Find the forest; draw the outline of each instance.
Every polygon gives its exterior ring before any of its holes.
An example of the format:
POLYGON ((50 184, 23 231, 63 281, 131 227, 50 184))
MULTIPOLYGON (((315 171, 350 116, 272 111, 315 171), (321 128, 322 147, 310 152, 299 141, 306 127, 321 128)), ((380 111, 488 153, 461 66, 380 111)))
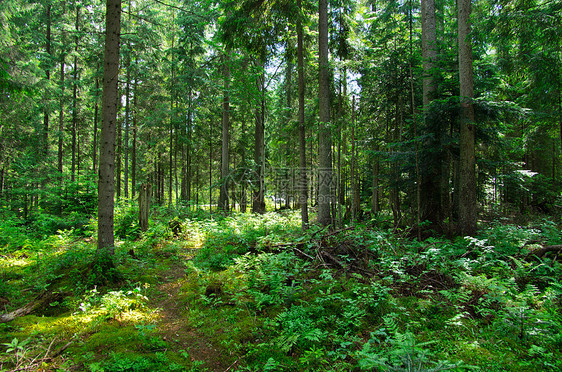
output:
POLYGON ((551 0, 0 0, 0 371, 561 371, 562 363, 562 2, 551 0))

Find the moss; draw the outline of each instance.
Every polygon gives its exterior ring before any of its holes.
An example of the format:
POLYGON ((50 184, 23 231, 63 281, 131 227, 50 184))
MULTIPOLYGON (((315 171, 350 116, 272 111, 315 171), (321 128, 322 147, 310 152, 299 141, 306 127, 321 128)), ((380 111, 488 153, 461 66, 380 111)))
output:
POLYGON ((140 349, 143 339, 139 331, 132 326, 123 327, 117 322, 106 322, 105 324, 101 324, 95 333, 83 340, 83 346, 79 348, 84 352, 92 351, 98 354, 103 354, 107 355, 110 351, 117 352, 140 349))

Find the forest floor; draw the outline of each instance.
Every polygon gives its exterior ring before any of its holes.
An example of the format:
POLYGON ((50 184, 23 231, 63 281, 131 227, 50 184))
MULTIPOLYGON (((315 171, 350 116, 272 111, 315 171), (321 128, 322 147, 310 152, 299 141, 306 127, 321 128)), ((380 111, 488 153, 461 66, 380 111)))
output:
MULTIPOLYGON (((103 284, 94 264, 97 250, 91 235, 77 236, 65 231, 32 241, 27 230, 9 229, 0 223, 0 237, 8 241, 0 250, 0 372, 15 371, 164 372, 342 371, 429 370, 477 371, 559 371, 562 367, 562 264, 559 250, 542 250, 562 245, 562 224, 543 219, 525 226, 498 222, 481 229, 478 237, 434 237, 418 242, 383 221, 349 225, 333 232, 314 226, 302 233, 297 211, 283 214, 184 217, 180 232, 170 231, 169 217, 155 222, 148 232, 135 236, 119 235, 115 253, 116 282, 103 284), (2 316, 19 311, 13 319, 4 321, 2 316)), ((119 226, 134 219, 116 221, 119 226)), ((126 224, 120 231, 130 231, 126 224)))
POLYGON ((156 324, 159 333, 163 340, 167 342, 172 349, 188 351, 191 362, 201 363, 200 367, 215 372, 225 372, 231 365, 227 365, 219 346, 214 345, 214 339, 209 337, 204 329, 199 329, 186 322, 186 314, 190 309, 181 300, 180 292, 186 276, 185 263, 186 256, 179 256, 177 260, 172 261, 171 267, 165 272, 159 273, 158 286, 153 300, 149 300, 149 307, 153 308, 159 315, 159 319, 156 324))

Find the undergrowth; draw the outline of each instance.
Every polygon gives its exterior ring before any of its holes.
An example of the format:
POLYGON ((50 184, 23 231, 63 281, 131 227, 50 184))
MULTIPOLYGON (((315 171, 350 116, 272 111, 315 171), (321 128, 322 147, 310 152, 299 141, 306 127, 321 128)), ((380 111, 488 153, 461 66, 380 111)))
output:
POLYGON ((532 254, 537 247, 562 243, 559 225, 549 220, 539 220, 527 226, 495 223, 483 228, 475 238, 431 238, 420 242, 375 223, 348 226, 335 233, 313 227, 302 234, 297 213, 237 214, 226 217, 201 211, 156 209, 147 232, 137 230, 134 207, 125 205, 118 212, 116 252, 112 259, 118 280, 104 284, 93 267, 96 258, 94 221, 69 230, 52 231, 42 236, 28 233, 33 227, 12 218, 4 219, 0 226, 0 313, 8 314, 31 304, 41 304, 25 315, 0 324, 0 370, 174 371, 234 370, 243 371, 479 371, 556 371, 562 369, 562 267, 555 251, 540 257, 532 254), (182 326, 180 331, 169 331, 164 325, 163 314, 169 314, 158 303, 176 307, 173 320, 182 326), (177 288, 172 301, 164 288, 167 281, 177 288))

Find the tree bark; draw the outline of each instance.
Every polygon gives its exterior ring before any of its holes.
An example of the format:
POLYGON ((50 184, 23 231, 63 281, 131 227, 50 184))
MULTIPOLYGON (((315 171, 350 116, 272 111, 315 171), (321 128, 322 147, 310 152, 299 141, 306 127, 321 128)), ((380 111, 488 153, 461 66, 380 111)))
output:
MULTIPOLYGON (((95 174, 97 171, 97 159, 98 125, 98 116, 99 112, 98 97, 97 95, 99 90, 99 79, 96 74, 95 83, 95 90, 96 94, 94 98, 95 99, 94 108, 94 119, 93 140, 92 151, 93 173, 95 174)), ((99 71, 99 65, 96 70, 96 72, 99 71)))
MULTIPOLYGON (((287 63, 285 74, 285 87, 286 95, 285 118, 285 124, 287 128, 290 128, 292 113, 291 109, 292 105, 292 82, 293 60, 290 54, 292 53, 292 45, 287 41, 286 59, 287 63)), ((294 183, 291 179, 293 172, 289 171, 284 174, 286 187, 280 189, 281 194, 285 199, 284 209, 289 209, 291 200, 294 194, 294 183), (293 185, 291 190, 289 185, 293 185)), ((286 130, 285 147, 285 167, 290 170, 292 166, 292 158, 291 154, 294 150, 292 145, 293 143, 292 139, 295 133, 291 130, 286 130)))
MULTIPOLYGON (((255 146, 254 159, 256 167, 257 168, 255 174, 257 187, 254 191, 252 208, 252 212, 261 214, 265 212, 265 189, 264 185, 265 159, 265 109, 265 69, 260 75, 257 82, 260 95, 259 105, 255 110, 255 146)), ((263 67, 263 62, 261 66, 263 67)))
POLYGON ((187 202, 191 199, 191 143, 192 109, 192 99, 193 94, 192 92, 191 83, 189 83, 188 92, 188 97, 187 112, 185 116, 185 123, 182 132, 183 136, 182 145, 182 155, 181 184, 180 197, 182 201, 187 202))
POLYGON ((352 222, 356 220, 358 216, 360 206, 358 185, 357 178, 356 150, 355 125, 355 96, 353 96, 352 103, 352 124, 351 126, 352 130, 352 134, 351 142, 352 140, 351 159, 351 197, 351 216, 352 222))
POLYGON ((209 120, 209 137, 208 141, 209 151, 209 201, 209 211, 212 212, 212 159, 213 155, 212 136, 212 120, 213 119, 209 120))
POLYGON ((77 59, 78 52, 79 36, 78 38, 79 27, 79 23, 80 15, 79 8, 76 4, 75 31, 77 35, 75 39, 75 48, 73 80, 73 92, 72 115, 72 125, 71 129, 72 141, 72 150, 71 177, 71 181, 76 182, 77 152, 78 109, 78 57, 77 59))
MULTIPOLYGON (((175 98, 175 81, 174 58, 174 53, 175 34, 172 34, 171 47, 171 75, 170 98, 170 112, 169 143, 169 156, 168 160, 169 166, 169 175, 168 194, 169 192, 168 206, 171 207, 172 203, 173 175, 173 151, 174 129, 176 118, 174 107, 175 98)), ((172 13, 172 22, 175 18, 175 13, 172 13)))
POLYGON ((320 0, 319 3, 319 119, 320 123, 319 134, 319 164, 318 181, 319 185, 318 206, 318 223, 323 226, 327 226, 332 225, 331 207, 334 200, 332 159, 331 146, 330 107, 329 66, 328 53, 328 21, 327 0, 320 0))
POLYGON ((99 179, 98 184, 98 252, 114 253, 114 190, 115 142, 115 133, 117 122, 118 83, 119 61, 119 52, 121 4, 121 0, 106 0, 106 23, 102 106, 102 121, 100 151, 99 179))
POLYGON ((430 104, 435 97, 436 88, 434 76, 434 65, 437 57, 436 40, 436 19, 435 0, 422 0, 421 4, 422 44, 423 70, 423 99, 425 128, 428 133, 433 133, 433 136, 426 140, 425 146, 424 162, 421 167, 420 172, 420 222, 427 220, 431 222, 431 229, 440 230, 441 218, 441 197, 440 188, 441 178, 445 176, 441 174, 444 159, 441 155, 441 144, 442 130, 438 123, 429 123, 428 114, 430 104))
MULTIPOLYGON (((50 80, 51 58, 51 10, 52 6, 49 2, 46 9, 46 18, 47 23, 46 36, 46 43, 45 48, 48 59, 49 58, 45 72, 46 78, 48 82, 50 80)), ((49 115, 48 102, 46 102, 44 113, 43 131, 42 135, 43 149, 43 153, 46 160, 49 150, 49 138, 48 134, 49 130, 49 115)), ((49 95, 48 93, 44 95, 47 101, 49 96, 49 95)))
POLYGON ((422 45, 423 71, 423 104, 425 108, 435 98, 434 96, 436 89, 433 73, 434 65, 437 57, 436 38, 436 15, 435 0, 422 0, 421 3, 422 45))
POLYGON ((300 178, 299 191, 299 202, 301 210, 301 225, 303 230, 307 228, 309 223, 308 210, 308 191, 307 178, 306 155, 306 143, 305 120, 305 88, 304 65, 303 29, 302 22, 302 7, 301 0, 297 0, 297 6, 299 13, 297 19, 297 58, 298 80, 298 107, 299 135, 299 164, 300 170, 299 174, 300 178))
POLYGON ((372 178, 373 176, 372 184, 371 207, 371 211, 373 215, 378 214, 380 211, 379 183, 380 162, 379 161, 378 155, 375 155, 372 165, 372 178))
POLYGON ((131 155, 132 159, 131 170, 131 193, 133 198, 135 197, 136 187, 136 179, 137 157, 137 119, 136 115, 137 101, 137 79, 135 78, 133 86, 133 98, 132 121, 132 127, 133 133, 131 155))
POLYGON ((472 46, 470 39, 471 27, 470 23, 471 5, 471 0, 458 0, 458 27, 459 61, 460 94, 461 106, 460 113, 461 117, 460 146, 460 164, 459 219, 458 232, 463 235, 475 235, 477 227, 476 197, 475 152, 475 133, 473 99, 473 69, 472 46))
POLYGON ((229 52, 228 49, 224 57, 223 74, 224 83, 223 90, 222 115, 222 136, 221 159, 221 180, 220 185, 219 206, 218 204, 219 209, 226 213, 229 209, 228 187, 229 165, 229 130, 230 124, 229 120, 230 110, 230 100, 229 93, 230 85, 229 52))
POLYGON ((150 206, 151 190, 151 185, 148 183, 146 183, 141 186, 139 193, 139 223, 140 229, 144 232, 148 230, 148 226, 150 206))
MULTIPOLYGON (((124 157, 124 183, 123 187, 124 193, 124 197, 127 198, 129 197, 129 142, 130 120, 131 116, 130 109, 130 95, 131 73, 131 66, 130 56, 132 52, 130 43, 128 41, 128 50, 126 56, 126 61, 125 65, 126 73, 125 106, 124 129, 124 137, 123 139, 124 143, 123 147, 124 157)), ((130 25, 131 19, 131 1, 129 1, 128 8, 128 19, 130 25)))
POLYGON ((64 181, 63 174, 63 149, 64 127, 64 103, 65 99, 64 95, 65 87, 64 83, 65 75, 65 54, 62 55, 60 74, 61 97, 60 98, 59 124, 58 133, 58 171, 59 183, 58 181, 59 189, 59 195, 61 199, 59 206, 59 214, 62 215, 62 203, 63 181, 64 181))
MULTIPOLYGON (((117 119, 116 136, 116 142, 117 140, 116 148, 115 181, 116 182, 115 189, 115 193, 117 201, 121 198, 121 189, 122 187, 121 183, 122 167, 121 169, 122 163, 122 157, 121 159, 122 151, 122 123, 117 119)), ((120 102, 122 94, 123 94, 121 90, 120 90, 118 94, 117 111, 118 113, 120 109, 120 102)))

